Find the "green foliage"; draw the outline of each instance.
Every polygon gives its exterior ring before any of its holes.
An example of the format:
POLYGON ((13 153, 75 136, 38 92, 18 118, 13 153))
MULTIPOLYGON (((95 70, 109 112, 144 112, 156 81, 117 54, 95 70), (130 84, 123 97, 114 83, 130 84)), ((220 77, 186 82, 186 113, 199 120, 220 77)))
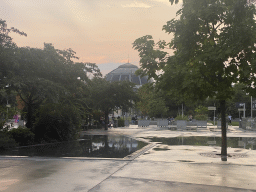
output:
POLYGON ((118 127, 124 127, 125 126, 124 119, 120 118, 118 120, 118 127))
POLYGON ((208 119, 208 116, 205 114, 196 114, 194 118, 194 119, 199 120, 200 120, 204 121, 208 119))
MULTIPOLYGON (((246 116, 250 116, 251 110, 251 99, 250 95, 247 94, 246 90, 246 86, 241 83, 238 83, 234 85, 234 93, 231 99, 227 101, 227 108, 226 112, 227 114, 231 114, 232 118, 237 118, 239 117, 239 113, 237 107, 236 108, 236 103, 245 103, 246 109, 246 116)), ((241 114, 243 113, 242 111, 241 114)))
POLYGON ((194 118, 194 119, 199 120, 200 120, 204 121, 208 119, 208 114, 207 116, 208 112, 208 108, 201 105, 199 106, 195 109, 196 114, 194 118))
POLYGON ((175 5, 176 4, 180 1, 178 0, 169 0, 169 3, 170 1, 172 5, 175 1, 175 5))
POLYGON ((177 115, 175 119, 176 120, 188 120, 188 117, 184 115, 183 114, 183 118, 182 115, 177 115))
POLYGON ((88 85, 89 95, 89 99, 90 107, 95 110, 99 110, 103 112, 105 115, 105 124, 107 127, 107 121, 109 112, 121 109, 124 111, 127 111, 133 106, 137 99, 136 93, 134 91, 134 84, 131 83, 126 81, 118 82, 113 82, 111 83, 102 78, 93 78, 91 82, 88 85))
POLYGON ((79 131, 80 125, 80 117, 77 109, 73 106, 68 105, 64 104, 46 104, 40 108, 34 127, 35 137, 36 142, 43 142, 64 141, 71 140, 76 138, 78 129, 79 131))
POLYGON ((147 115, 149 115, 151 117, 159 117, 166 116, 166 114, 168 110, 165 100, 163 92, 156 89, 153 84, 150 84, 148 83, 139 88, 138 93, 139 101, 137 102, 137 106, 140 110, 144 116, 147 115))
MULTIPOLYGON (((256 24, 255 20, 256 10, 254 4, 248 4, 246 0, 183 0, 182 8, 177 13, 177 19, 173 19, 169 21, 163 26, 163 30, 169 34, 171 33, 175 36, 170 43, 165 44, 165 46, 157 46, 151 36, 145 36, 136 40, 132 46, 139 51, 140 61, 143 71, 155 79, 161 88, 174 97, 182 101, 189 101, 204 100, 209 97, 214 97, 220 101, 220 107, 222 123, 222 133, 223 143, 221 153, 223 157, 227 156, 227 146, 225 120, 226 104, 226 100, 231 99, 234 93, 233 84, 239 82, 244 84, 247 90, 251 95, 256 94, 256 78, 255 74, 256 68, 256 24), (164 48, 170 48, 174 50, 174 55, 166 55, 162 58, 164 54, 164 48), (159 70, 161 70, 160 76, 157 75, 159 70)), ((169 0, 172 4, 175 0, 169 0)))
POLYGON ((16 142, 17 143, 21 146, 24 146, 34 144, 34 138, 35 134, 32 132, 31 131, 31 130, 27 128, 19 127, 20 128, 10 130, 8 133, 16 142))
POLYGON ((0 131, 0 150, 2 150, 15 147, 17 145, 15 141, 12 137, 10 137, 8 133, 4 131, 0 131))
POLYGON ((207 114, 208 112, 208 108, 203 106, 198 106, 195 110, 196 113, 199 114, 207 114))
POLYGON ((240 82, 244 82, 248 91, 254 92, 255 90, 251 85, 255 82, 253 74, 254 74, 256 49, 254 45, 255 41, 256 25, 254 20, 255 8, 253 5, 247 5, 246 1, 224 0, 220 1, 190 0, 188 1, 183 1, 183 6, 177 13, 179 19, 173 19, 163 26, 163 30, 174 35, 173 40, 165 46, 174 49, 174 56, 167 55, 163 58, 158 55, 164 54, 163 48, 161 53, 156 56, 155 51, 161 51, 161 46, 157 46, 151 36, 145 36, 134 41, 133 47, 140 52, 140 62, 143 69, 150 77, 156 77, 158 70, 163 70, 162 74, 156 78, 161 87, 175 97, 179 97, 182 100, 195 100, 199 99, 203 100, 209 96, 224 100, 232 97, 233 91, 232 83, 240 82))
MULTIPOLYGON (((5 105, 8 100, 11 105, 13 110, 16 104, 16 96, 18 95, 24 107, 21 112, 27 123, 26 126, 34 132, 37 141, 68 140, 75 136, 82 118, 85 119, 93 110, 88 106, 90 102, 88 88, 91 80, 89 76, 98 78, 102 76, 99 69, 96 64, 92 63, 74 62, 79 59, 75 55, 76 53, 71 48, 64 50, 55 49, 52 44, 45 43, 43 49, 27 47, 17 47, 9 35, 11 31, 26 36, 26 34, 14 28, 8 29, 5 21, 0 19, 0 106, 0 118, 3 119, 6 115, 6 109, 5 105), (49 114, 46 113, 49 109, 49 114)), ((14 116, 9 109, 9 117, 14 116)))

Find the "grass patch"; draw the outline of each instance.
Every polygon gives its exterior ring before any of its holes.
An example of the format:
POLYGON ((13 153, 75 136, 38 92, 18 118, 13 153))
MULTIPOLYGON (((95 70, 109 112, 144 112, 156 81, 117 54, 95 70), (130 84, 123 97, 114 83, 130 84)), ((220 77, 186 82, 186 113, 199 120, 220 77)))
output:
MULTIPOLYGON (((230 125, 235 126, 239 126, 239 122, 235 121, 232 122, 227 124, 230 125)), ((212 123, 214 126, 214 121, 207 121, 208 123, 212 123)), ((215 121, 215 125, 217 125, 217 121, 215 121)))

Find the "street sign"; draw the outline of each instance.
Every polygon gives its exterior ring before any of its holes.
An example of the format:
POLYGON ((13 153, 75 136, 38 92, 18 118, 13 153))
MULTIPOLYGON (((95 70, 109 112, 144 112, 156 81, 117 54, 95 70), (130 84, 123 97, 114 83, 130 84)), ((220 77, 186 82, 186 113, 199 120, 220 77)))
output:
POLYGON ((10 108, 12 106, 9 104, 7 104, 6 107, 10 108))
MULTIPOLYGON (((244 109, 243 108, 239 108, 238 111, 244 111, 244 109)), ((246 109, 245 110, 246 112, 246 109)))
POLYGON ((216 107, 214 107, 210 106, 209 108, 208 106, 208 110, 216 110, 216 107))
POLYGON ((236 108, 239 108, 244 107, 245 103, 236 103, 236 108))
POLYGON ((252 109, 255 110, 256 110, 256 101, 255 99, 252 103, 252 109))

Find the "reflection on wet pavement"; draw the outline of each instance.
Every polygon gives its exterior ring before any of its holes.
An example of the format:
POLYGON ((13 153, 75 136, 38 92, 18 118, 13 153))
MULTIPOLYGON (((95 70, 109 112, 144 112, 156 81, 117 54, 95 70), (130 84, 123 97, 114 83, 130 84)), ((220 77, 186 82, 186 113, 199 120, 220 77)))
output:
POLYGON ((17 148, 9 150, 4 151, 0 151, 0 155, 23 156, 34 156, 57 157, 93 157, 116 158, 123 158, 139 149, 143 148, 143 147, 148 144, 128 137, 122 136, 95 135, 85 135, 82 139, 75 141, 67 142, 63 142, 48 144, 30 146, 17 148))
MULTIPOLYGON (((163 144, 170 145, 182 145, 201 146, 221 146, 221 143, 222 141, 220 137, 213 137, 197 136, 194 136, 190 137, 181 137, 165 138, 161 138, 157 137, 149 138, 152 142, 159 142, 163 144)), ((256 148, 256 138, 254 137, 228 137, 227 140, 227 146, 233 148, 241 148, 255 150, 256 148)))

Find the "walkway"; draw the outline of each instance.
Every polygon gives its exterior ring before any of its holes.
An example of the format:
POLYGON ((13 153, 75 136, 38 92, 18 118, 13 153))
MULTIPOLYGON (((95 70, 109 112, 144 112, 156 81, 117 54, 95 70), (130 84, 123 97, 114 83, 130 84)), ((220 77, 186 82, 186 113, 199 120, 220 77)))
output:
MULTIPOLYGON (((244 149, 228 149, 228 154, 236 154, 226 162, 222 162, 216 154, 220 152, 220 147, 200 146, 169 146, 157 143, 151 143, 151 144, 130 156, 123 159, 70 158, 47 158, 13 157, 0 157, 0 191, 12 192, 14 191, 25 192, 59 192, 82 191, 99 192, 116 191, 120 192, 125 191, 148 191, 223 191, 227 192, 232 191, 256 191, 256 151, 244 149)), ((85 132, 88 134, 124 134, 142 140, 151 137, 200 136, 220 136, 220 130, 211 131, 207 129, 195 131, 172 131, 165 128, 158 128, 154 126, 143 128, 139 128, 134 125, 129 128, 112 128, 107 131, 101 130, 91 131, 85 132)), ((232 127, 227 134, 230 137, 256 137, 256 132, 240 130, 238 127, 232 127)))

